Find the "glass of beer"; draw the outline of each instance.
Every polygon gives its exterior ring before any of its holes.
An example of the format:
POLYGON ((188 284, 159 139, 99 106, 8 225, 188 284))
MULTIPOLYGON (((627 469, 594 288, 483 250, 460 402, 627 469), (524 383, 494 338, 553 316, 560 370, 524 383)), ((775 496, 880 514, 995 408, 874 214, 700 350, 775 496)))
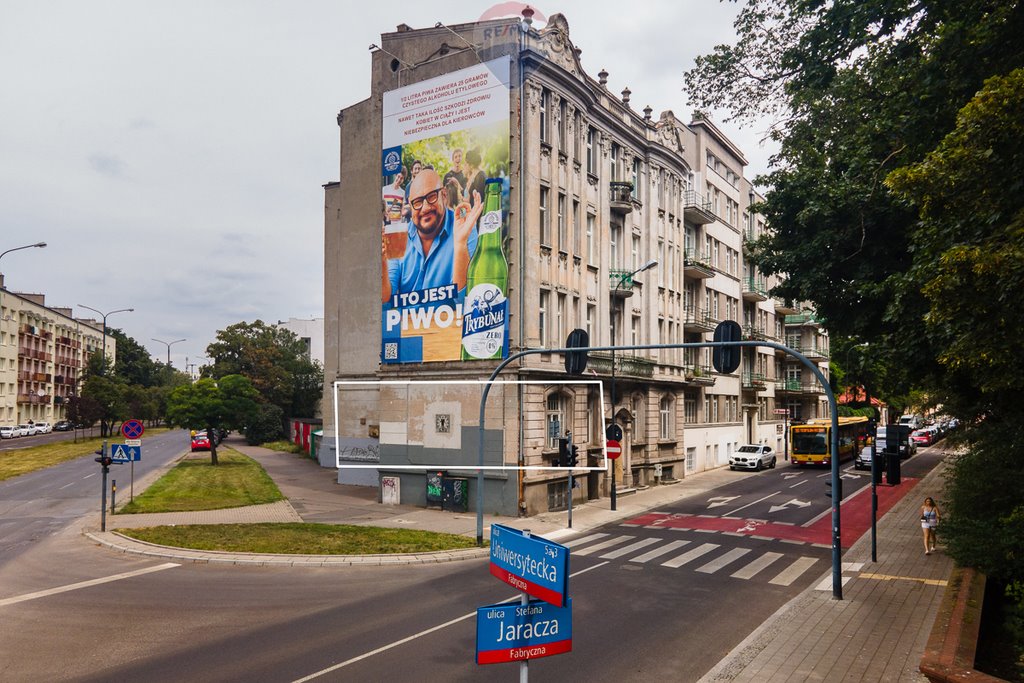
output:
POLYGON ((408 238, 408 224, 403 222, 397 223, 389 223, 384 226, 384 243, 385 255, 387 259, 400 259, 404 257, 406 250, 408 238))

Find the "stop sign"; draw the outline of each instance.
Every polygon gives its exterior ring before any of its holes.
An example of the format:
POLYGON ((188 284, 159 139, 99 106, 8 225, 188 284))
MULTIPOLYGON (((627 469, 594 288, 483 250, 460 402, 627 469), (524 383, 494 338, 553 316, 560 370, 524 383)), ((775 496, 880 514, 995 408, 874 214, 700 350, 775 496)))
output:
POLYGON ((606 451, 608 459, 615 460, 621 455, 621 442, 614 440, 608 440, 606 444, 606 451))

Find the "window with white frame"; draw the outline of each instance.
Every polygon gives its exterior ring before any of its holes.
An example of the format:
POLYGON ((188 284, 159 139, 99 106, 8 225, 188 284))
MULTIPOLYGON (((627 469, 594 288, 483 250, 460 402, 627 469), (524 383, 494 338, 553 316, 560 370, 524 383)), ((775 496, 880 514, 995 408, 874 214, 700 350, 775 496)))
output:
POLYGON ((640 316, 632 316, 631 325, 631 345, 637 345, 641 344, 640 337, 640 316))
POLYGON ((686 447, 686 468, 687 472, 692 472, 696 467, 696 447, 686 447))
POLYGON ((558 439, 564 435, 565 430, 572 428, 566 420, 568 398, 559 392, 553 392, 547 396, 546 425, 546 444, 549 449, 558 448, 558 439))
POLYGON ((562 251, 568 251, 568 240, 566 232, 566 219, 565 215, 566 209, 566 197, 564 193, 558 193, 557 204, 557 220, 558 248, 562 251))
POLYGON ((566 337, 565 331, 566 313, 566 295, 560 292, 557 297, 555 328, 555 336, 552 342, 556 345, 560 345, 566 337))
POLYGON ((659 402, 659 435, 660 439, 665 440, 674 439, 674 434, 672 420, 672 416, 673 400, 671 395, 664 395, 659 402))
POLYGON ((610 266, 613 268, 621 268, 619 250, 619 246, 622 236, 622 226, 617 224, 611 224, 609 245, 610 257, 610 266))
POLYGON ((592 264, 597 261, 596 252, 596 242, 595 238, 596 218, 594 214, 588 212, 586 219, 586 245, 587 261, 592 264))
POLYGON ((684 424, 697 424, 697 402, 695 398, 691 397, 686 397, 683 404, 684 412, 684 424))
POLYGON ((633 417, 633 433, 634 439, 638 442, 642 442, 646 440, 646 434, 647 430, 646 423, 646 412, 644 408, 644 397, 641 395, 633 395, 631 402, 631 409, 633 417))
POLYGON ((640 265, 640 237, 636 235, 632 236, 631 253, 631 269, 637 269, 640 265))
POLYGON ((577 257, 581 256, 581 227, 580 206, 580 202, 574 199, 572 205, 573 245, 573 254, 577 257))
POLYGON ((547 346, 547 313, 549 305, 550 292, 542 290, 539 295, 539 344, 542 348, 547 346))
POLYGON ((559 149, 563 152, 567 152, 567 102, 563 97, 559 102, 558 132, 559 136, 559 149))
POLYGON ((539 238, 542 245, 550 245, 550 239, 548 219, 549 196, 550 190, 546 187, 541 187, 539 200, 539 227, 540 233, 539 238))
POLYGON ((597 139, 597 131, 592 127, 588 127, 586 141, 586 169, 589 174, 596 175, 597 171, 597 156, 596 151, 597 139))
POLYGON ((596 345, 595 329, 596 311, 596 306, 592 304, 587 304, 586 311, 586 328, 591 347, 596 345))
POLYGON ((641 161, 639 157, 634 157, 632 165, 632 180, 633 186, 632 197, 642 202, 641 190, 642 184, 642 172, 641 161))
POLYGON ((549 142, 549 110, 551 95, 550 91, 545 88, 541 92, 540 115, 539 130, 540 140, 544 142, 549 142))

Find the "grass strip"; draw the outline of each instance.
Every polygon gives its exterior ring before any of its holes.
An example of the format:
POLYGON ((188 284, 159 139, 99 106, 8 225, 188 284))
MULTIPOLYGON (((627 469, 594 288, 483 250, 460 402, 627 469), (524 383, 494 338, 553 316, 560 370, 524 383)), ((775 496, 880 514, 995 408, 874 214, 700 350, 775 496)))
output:
MULTIPOLYGON (((105 439, 98 437, 80 438, 75 442, 71 440, 54 442, 0 451, 0 481, 12 478, 86 456, 95 457, 95 451, 100 448, 104 439, 112 443, 117 441, 122 437, 118 436, 105 439)), ((147 435, 169 431, 165 428, 147 429, 147 435)), ((3 440, 3 446, 17 446, 17 440, 3 440)))
POLYGON ((305 455, 307 453, 301 447, 290 441, 282 440, 277 441, 267 442, 259 445, 261 447, 276 451, 292 453, 301 455, 305 455))
POLYGON ((119 509, 120 514, 193 511, 221 509, 276 502, 285 498, 273 481, 256 461, 232 449, 223 446, 218 448, 218 466, 211 465, 209 454, 190 457, 183 460, 128 504, 119 509))
POLYGON ((348 525, 305 523, 256 523, 246 524, 164 526, 117 530, 122 534, 143 541, 172 547, 233 552, 287 554, 325 555, 398 554, 441 551, 476 547, 475 539, 458 535, 417 530, 348 525))

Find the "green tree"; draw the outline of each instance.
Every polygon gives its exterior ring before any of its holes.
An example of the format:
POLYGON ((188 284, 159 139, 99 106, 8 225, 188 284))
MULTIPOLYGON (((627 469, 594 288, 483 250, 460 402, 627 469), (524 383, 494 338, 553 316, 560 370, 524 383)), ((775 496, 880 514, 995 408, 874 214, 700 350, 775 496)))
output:
POLYGON ((243 430, 256 415, 259 396, 248 379, 240 375, 227 375, 218 381, 208 378, 202 378, 193 383, 182 385, 174 389, 168 397, 167 418, 171 424, 188 429, 205 428, 210 438, 211 452, 211 464, 218 465, 214 435, 219 428, 237 430, 243 430))
POLYGON ((130 385, 139 385, 143 387, 155 386, 158 382, 158 367, 151 357, 149 351, 133 338, 125 334, 122 330, 115 328, 107 328, 107 334, 116 340, 116 360, 113 366, 113 373, 130 385))
POLYGON ((112 432, 112 423, 126 418, 129 405, 126 398, 126 386, 123 381, 117 378, 96 374, 91 374, 85 380, 82 390, 82 398, 87 400, 98 408, 98 413, 97 417, 100 421, 102 437, 108 437, 112 432))
POLYGON ((264 324, 260 319, 252 323, 237 323, 217 332, 217 341, 207 346, 207 354, 214 361, 209 371, 212 377, 217 378, 232 374, 239 374, 248 377, 265 402, 272 403, 280 407, 286 417, 314 417, 322 390, 323 370, 319 363, 309 358, 304 345, 292 331, 264 324))

